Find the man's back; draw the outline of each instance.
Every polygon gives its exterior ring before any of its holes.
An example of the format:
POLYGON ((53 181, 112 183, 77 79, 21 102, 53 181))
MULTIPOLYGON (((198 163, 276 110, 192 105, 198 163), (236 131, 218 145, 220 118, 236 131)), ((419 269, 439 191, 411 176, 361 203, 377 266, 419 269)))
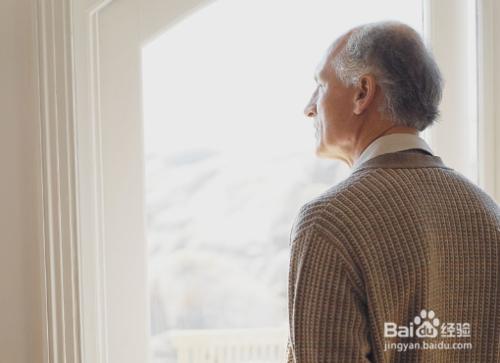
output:
POLYGON ((372 361, 377 362, 500 362, 500 208, 490 197, 458 173, 442 164, 440 158, 413 151, 380 155, 362 164, 347 179, 304 206, 298 215, 291 237, 291 258, 289 288, 290 340, 289 361, 303 363, 372 361))

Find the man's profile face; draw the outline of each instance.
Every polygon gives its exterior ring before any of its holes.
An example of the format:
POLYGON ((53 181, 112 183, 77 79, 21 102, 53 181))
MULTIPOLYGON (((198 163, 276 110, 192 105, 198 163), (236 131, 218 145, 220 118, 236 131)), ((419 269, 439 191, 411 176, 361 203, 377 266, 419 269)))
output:
POLYGON ((316 130, 316 155, 323 158, 343 159, 342 146, 348 146, 349 142, 352 138, 352 129, 350 121, 353 115, 353 105, 354 89, 343 85, 337 77, 333 68, 332 61, 337 52, 339 46, 344 46, 341 41, 339 45, 330 47, 324 55, 317 68, 315 76, 316 83, 316 87, 304 111, 305 115, 313 119, 316 130))

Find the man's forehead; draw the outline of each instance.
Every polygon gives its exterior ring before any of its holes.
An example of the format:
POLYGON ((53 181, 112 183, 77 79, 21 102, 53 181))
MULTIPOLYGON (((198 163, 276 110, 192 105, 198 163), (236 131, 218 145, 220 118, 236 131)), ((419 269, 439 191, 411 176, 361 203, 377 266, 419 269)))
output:
POLYGON ((316 67, 314 74, 314 78, 317 82, 321 79, 329 78, 328 77, 328 71, 330 67, 326 66, 331 63, 330 62, 330 56, 327 52, 322 58, 318 65, 316 67))
POLYGON ((314 78, 317 82, 319 79, 323 79, 325 75, 325 66, 324 68, 325 63, 323 60, 316 68, 314 75, 314 78))
POLYGON ((352 30, 344 34, 335 40, 327 49, 324 53, 321 60, 317 66, 315 72, 314 77, 316 81, 319 79, 324 78, 330 69, 330 67, 324 67, 328 64, 330 64, 333 58, 344 45, 352 31, 352 30))
POLYGON ((334 48, 332 44, 325 52, 324 52, 320 61, 317 65, 315 71, 315 79, 323 78, 325 74, 325 72, 328 67, 324 67, 330 62, 331 58, 332 51, 334 48))

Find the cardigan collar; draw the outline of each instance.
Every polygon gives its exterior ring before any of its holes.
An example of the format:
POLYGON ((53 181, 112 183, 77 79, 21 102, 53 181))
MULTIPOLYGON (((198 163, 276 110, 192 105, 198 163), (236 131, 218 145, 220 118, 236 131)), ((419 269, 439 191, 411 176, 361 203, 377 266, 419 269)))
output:
POLYGON ((405 133, 391 133, 393 134, 384 135, 379 137, 370 143, 361 153, 352 167, 356 168, 357 166, 374 157, 387 153, 392 153, 404 150, 413 149, 421 149, 426 151, 431 154, 433 154, 432 150, 425 140, 417 134, 405 133))
POLYGON ((376 168, 390 168, 394 169, 403 168, 407 169, 410 168, 440 168, 452 170, 454 169, 446 166, 442 161, 440 157, 431 154, 419 149, 410 149, 391 153, 386 153, 372 158, 357 165, 351 169, 351 174, 355 173, 362 170, 376 168))

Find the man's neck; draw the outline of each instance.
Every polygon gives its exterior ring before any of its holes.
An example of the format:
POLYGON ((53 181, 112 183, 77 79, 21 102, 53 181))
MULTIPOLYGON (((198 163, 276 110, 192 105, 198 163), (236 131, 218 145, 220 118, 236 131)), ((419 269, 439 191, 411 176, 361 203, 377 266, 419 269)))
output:
POLYGON ((359 141, 356 145, 349 161, 348 162, 349 166, 351 167, 359 157, 364 150, 374 141, 379 138, 386 135, 398 133, 404 133, 418 135, 418 130, 414 128, 405 126, 391 125, 384 129, 380 130, 375 130, 359 138, 359 141))

